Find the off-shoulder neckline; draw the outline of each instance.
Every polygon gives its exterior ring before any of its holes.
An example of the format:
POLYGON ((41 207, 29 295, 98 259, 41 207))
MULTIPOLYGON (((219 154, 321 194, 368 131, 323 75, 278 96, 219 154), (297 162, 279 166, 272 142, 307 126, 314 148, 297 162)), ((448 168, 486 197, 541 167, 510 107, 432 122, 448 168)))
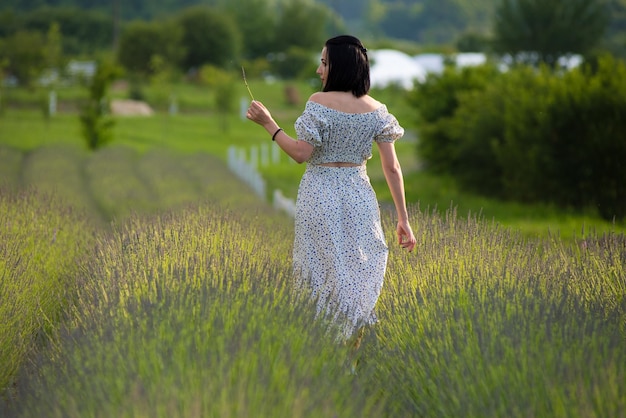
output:
POLYGON ((333 108, 311 100, 307 100, 307 106, 310 104, 314 104, 329 110, 331 110, 335 112, 347 115, 367 115, 377 113, 386 109, 386 105, 382 104, 377 108, 371 111, 365 112, 346 112, 333 108))

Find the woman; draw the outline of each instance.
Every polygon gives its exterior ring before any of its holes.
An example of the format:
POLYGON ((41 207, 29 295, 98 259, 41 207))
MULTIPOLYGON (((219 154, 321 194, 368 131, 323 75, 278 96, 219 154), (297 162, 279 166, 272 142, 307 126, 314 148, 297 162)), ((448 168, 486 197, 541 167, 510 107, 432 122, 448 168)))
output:
POLYGON ((403 177, 393 143, 405 133, 393 115, 388 112, 386 106, 368 95, 370 85, 369 62, 366 50, 358 38, 345 35, 329 39, 322 50, 320 64, 316 72, 321 78, 323 91, 311 95, 302 114, 295 123, 297 139, 292 138, 282 130, 262 103, 253 100, 247 112, 247 118, 264 127, 280 147, 298 163, 307 162, 307 166, 300 183, 296 204, 293 266, 298 278, 309 286, 318 303, 318 312, 331 313, 334 319, 342 326, 344 338, 348 338, 361 327, 376 322, 374 308, 382 287, 387 261, 388 251, 381 225, 378 203, 366 172, 366 162, 372 155, 372 144, 377 143, 385 177, 394 202, 397 216, 397 235, 399 245, 409 251, 413 251, 416 241, 409 222, 404 193, 403 177))

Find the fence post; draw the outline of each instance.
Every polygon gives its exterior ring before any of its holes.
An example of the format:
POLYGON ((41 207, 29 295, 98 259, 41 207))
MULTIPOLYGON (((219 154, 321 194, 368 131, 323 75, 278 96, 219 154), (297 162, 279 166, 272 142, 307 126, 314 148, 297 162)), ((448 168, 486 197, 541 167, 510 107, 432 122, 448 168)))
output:
POLYGON ((275 143, 273 143, 272 146, 272 163, 274 164, 278 164, 280 161, 280 147, 275 143))
POLYGON ((56 112, 57 108, 57 98, 56 93, 53 89, 49 94, 49 98, 48 115, 50 116, 54 116, 56 112))
POLYGON ((250 149, 250 164, 254 169, 258 168, 258 154, 259 154, 257 146, 252 146, 250 149))
POLYGON ((260 150, 260 163, 261 167, 265 167, 269 165, 269 149, 268 144, 265 143, 261 145, 260 150))
MULTIPOLYGON (((264 200, 267 199, 266 192, 266 183, 257 169, 258 157, 259 152, 257 147, 250 148, 250 160, 247 159, 245 150, 232 146, 228 147, 228 167, 234 174, 252 188, 257 195, 264 200)), ((295 201, 284 196, 280 190, 276 189, 273 193, 272 198, 272 205, 278 210, 284 211, 292 217, 295 215, 295 201)), ((262 162, 267 157, 268 151, 267 146, 261 145, 262 162)), ((274 145, 271 149, 275 149, 274 145)))

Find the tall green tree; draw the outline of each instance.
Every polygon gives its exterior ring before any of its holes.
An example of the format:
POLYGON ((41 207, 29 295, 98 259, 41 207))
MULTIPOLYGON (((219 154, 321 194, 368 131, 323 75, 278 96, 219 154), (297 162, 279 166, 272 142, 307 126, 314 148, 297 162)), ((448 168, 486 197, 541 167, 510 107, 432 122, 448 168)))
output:
POLYGON ((240 34, 231 16, 225 12, 205 7, 193 7, 182 11, 177 20, 183 32, 181 41, 184 52, 182 63, 184 69, 199 68, 206 64, 210 64, 220 67, 224 67, 238 57, 241 43, 240 34))
POLYGON ((141 76, 151 75, 155 70, 151 65, 155 59, 161 59, 170 65, 177 67, 184 53, 180 46, 182 29, 179 25, 157 21, 151 22, 135 21, 125 27, 120 37, 117 54, 119 63, 127 70, 141 76))
POLYGON ((516 61, 535 65, 544 63, 554 68, 561 57, 576 54, 587 55, 600 42, 608 23, 608 15, 605 0, 500 0, 496 9, 493 29, 494 37, 493 47, 495 52, 501 54, 511 54, 516 61))
POLYGON ((277 16, 275 12, 275 8, 270 6, 266 0, 239 0, 236 2, 230 2, 222 7, 233 17, 242 36, 242 53, 246 59, 252 59, 263 57, 272 50, 275 38, 275 31, 277 20, 277 16))
POLYGON ((275 52, 284 52, 291 48, 301 48, 307 50, 321 50, 327 34, 327 30, 326 24, 331 19, 332 13, 327 7, 305 0, 293 0, 283 5, 282 12, 276 30, 275 52))

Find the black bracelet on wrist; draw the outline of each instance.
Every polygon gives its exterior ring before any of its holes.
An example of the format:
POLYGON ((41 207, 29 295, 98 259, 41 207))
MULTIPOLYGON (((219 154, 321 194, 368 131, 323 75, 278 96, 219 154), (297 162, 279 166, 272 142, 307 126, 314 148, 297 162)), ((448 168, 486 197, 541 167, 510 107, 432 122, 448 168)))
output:
POLYGON ((274 133, 272 137, 272 141, 275 141, 277 135, 280 131, 284 131, 283 130, 282 128, 278 128, 275 133, 274 133))

